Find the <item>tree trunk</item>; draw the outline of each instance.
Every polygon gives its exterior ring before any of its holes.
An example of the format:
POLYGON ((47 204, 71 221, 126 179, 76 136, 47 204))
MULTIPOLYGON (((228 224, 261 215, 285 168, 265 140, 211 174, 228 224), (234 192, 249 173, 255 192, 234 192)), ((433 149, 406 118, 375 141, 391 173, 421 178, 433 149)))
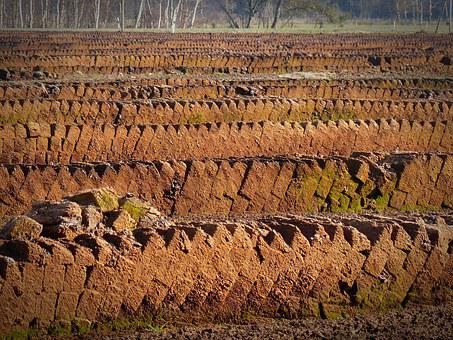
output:
POLYGON ((165 16, 166 28, 169 29, 170 21, 170 17, 169 19, 170 13, 170 2, 172 2, 172 0, 167 0, 167 4, 165 12, 165 16))
POLYGON ((57 0, 57 11, 56 24, 56 28, 59 29, 60 27, 60 0, 57 0))
POLYGON ((121 29, 124 33, 125 27, 125 0, 121 0, 121 29))
POLYGON ((401 19, 400 10, 400 0, 395 0, 395 6, 396 12, 397 22, 399 23, 401 19))
POLYGON ((21 28, 24 28, 23 11, 22 6, 22 0, 19 0, 19 15, 21 28))
POLYGON ((220 5, 223 11, 227 16, 229 21, 230 21, 230 26, 233 28, 239 29, 239 27, 238 23, 237 23, 229 9, 227 8, 227 4, 225 5, 222 3, 220 3, 220 5))
POLYGON ((423 25, 423 19, 424 21, 423 14, 424 14, 423 11, 423 0, 420 0, 420 24, 423 25))
POLYGON ((179 12, 182 1, 183 0, 179 0, 175 8, 174 6, 172 13, 171 30, 172 33, 175 33, 176 29, 176 25, 177 19, 179 12))
POLYGON ((4 12, 4 0, 0 0, 0 28, 3 28, 4 12))
POLYGON ((100 11, 100 0, 97 0, 96 3, 96 10, 95 14, 96 12, 95 27, 97 31, 99 28, 100 11))
POLYGON ((271 27, 273 29, 275 29, 277 25, 278 21, 278 20, 280 16, 281 7, 283 0, 277 0, 277 2, 274 13, 273 21, 271 27))
POLYGON ((151 20, 151 28, 155 27, 154 26, 153 22, 152 21, 152 9, 150 0, 147 0, 147 4, 149 12, 149 13, 151 20))
POLYGON ((82 1, 79 12, 78 23, 79 29, 81 26, 82 20, 84 15, 84 11, 86 2, 84 1, 82 1))
POLYGON ((161 29, 162 13, 162 0, 159 0, 159 12, 158 27, 159 31, 161 29))
POLYGON ((142 14, 144 2, 144 0, 141 0, 140 3, 139 10, 136 21, 135 27, 136 29, 140 26, 140 22, 142 14))
POLYGON ((3 28, 4 24, 4 0, 0 0, 0 28, 3 28))
POLYGON ((45 13, 46 15, 45 10, 46 12, 45 4, 44 0, 41 0, 41 27, 44 28, 45 28, 45 13))
POLYGON ((104 18, 103 22, 103 26, 105 29, 107 25, 110 17, 110 0, 107 0, 106 3, 105 7, 106 9, 104 18))
POLYGON ((193 11, 191 22, 190 28, 192 29, 194 25, 196 18, 198 8, 202 0, 196 0, 196 3, 194 8, 193 11))
POLYGON ((78 0, 74 0, 74 27, 77 29, 79 26, 79 4, 78 0))
POLYGON ((448 22, 448 32, 451 33, 452 26, 452 22, 453 8, 453 0, 450 0, 450 20, 448 22))
POLYGON ((33 27, 34 16, 33 15, 33 0, 30 0, 29 3, 29 13, 30 17, 29 26, 31 30, 33 27))

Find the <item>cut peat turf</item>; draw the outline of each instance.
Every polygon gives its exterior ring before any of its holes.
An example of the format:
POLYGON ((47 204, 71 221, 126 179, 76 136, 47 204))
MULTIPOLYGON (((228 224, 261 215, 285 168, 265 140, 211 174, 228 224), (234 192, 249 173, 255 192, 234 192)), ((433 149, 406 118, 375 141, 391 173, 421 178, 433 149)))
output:
POLYGON ((298 34, 193 34, 86 32, 8 32, 0 32, 1 87, 0 93, 0 335, 57 337, 160 338, 447 338, 452 333, 453 261, 453 94, 452 40, 450 35, 414 34, 399 35, 365 34, 310 35, 298 34))

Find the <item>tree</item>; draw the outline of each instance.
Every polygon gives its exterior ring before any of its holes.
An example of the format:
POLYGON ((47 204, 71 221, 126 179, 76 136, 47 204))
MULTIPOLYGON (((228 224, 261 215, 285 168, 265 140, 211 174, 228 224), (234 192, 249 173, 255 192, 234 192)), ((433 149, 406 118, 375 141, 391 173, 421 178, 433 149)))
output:
POLYGON ((33 28, 33 0, 29 0, 29 27, 32 28, 33 28))
POLYGON ((227 16, 231 26, 234 28, 239 28, 238 22, 240 19, 242 27, 246 28, 250 28, 252 20, 261 8, 268 0, 238 0, 231 2, 227 0, 220 0, 220 4, 221 8, 227 16))
POLYGON ((60 4, 61 6, 60 0, 57 0, 57 11, 56 24, 56 28, 59 29, 60 27, 60 4))
POLYGON ((195 3, 192 13, 192 16, 190 28, 193 28, 196 18, 197 12, 198 9, 200 4, 201 4, 202 0, 196 0, 195 3))
POLYGON ((121 31, 124 31, 125 29, 125 0, 121 0, 120 4, 121 20, 121 31))
POLYGON ((24 28, 75 28, 90 27, 96 29, 116 26, 124 30, 128 22, 127 18, 134 20, 133 27, 139 28, 154 27, 161 29, 166 28, 174 32, 178 27, 192 28, 202 23, 222 26, 226 23, 232 28, 249 28, 255 26, 275 29, 279 26, 288 24, 297 19, 308 18, 335 22, 344 18, 355 19, 390 19, 397 23, 413 21, 415 23, 437 22, 440 17, 445 18, 448 24, 450 20, 450 0, 208 0, 87 0, 0 0, 0 27, 24 28))
POLYGON ((3 28, 4 26, 4 18, 5 4, 5 0, 0 0, 0 28, 3 28))
POLYGON ((140 25, 141 15, 142 17, 142 12, 144 4, 144 0, 141 0, 140 3, 139 10, 136 20, 135 28, 137 29, 140 25))
POLYGON ((278 20, 279 20, 281 8, 283 1, 284 0, 277 0, 274 9, 274 14, 272 23, 271 28, 274 29, 276 28, 278 20))
POLYGON ((42 28, 46 28, 48 24, 47 22, 48 12, 48 0, 41 0, 41 24, 42 28))
POLYGON ((95 19, 95 27, 97 31, 99 28, 100 9, 100 0, 96 0, 96 4, 95 19))
POLYGON ((171 0, 171 5, 172 3, 170 14, 171 12, 171 32, 174 33, 175 33, 176 29, 176 25, 177 19, 181 6, 182 0, 176 0, 178 1, 176 6, 173 5, 173 0, 171 0))
POLYGON ((22 5, 22 0, 19 0, 19 11, 20 23, 20 27, 23 28, 24 28, 23 10, 22 5))

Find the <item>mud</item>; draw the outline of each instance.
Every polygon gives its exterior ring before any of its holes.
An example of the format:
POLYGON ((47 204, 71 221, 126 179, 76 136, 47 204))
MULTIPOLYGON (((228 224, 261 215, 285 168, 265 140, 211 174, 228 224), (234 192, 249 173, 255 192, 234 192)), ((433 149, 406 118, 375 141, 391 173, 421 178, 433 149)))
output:
MULTIPOLYGON (((268 319, 250 317, 238 323, 206 324, 179 323, 175 324, 158 324, 152 329, 145 329, 131 330, 127 332, 119 331, 112 335, 103 335, 102 339, 110 340, 123 339, 238 339, 256 339, 260 338, 271 339, 382 339, 394 338, 399 339, 421 338, 430 339, 449 339, 453 330, 453 307, 449 305, 441 305, 439 306, 411 306, 402 310, 395 311, 379 314, 370 314, 333 320, 307 319, 298 320, 268 319)), ((77 337, 77 339, 88 339, 92 335, 77 337)))

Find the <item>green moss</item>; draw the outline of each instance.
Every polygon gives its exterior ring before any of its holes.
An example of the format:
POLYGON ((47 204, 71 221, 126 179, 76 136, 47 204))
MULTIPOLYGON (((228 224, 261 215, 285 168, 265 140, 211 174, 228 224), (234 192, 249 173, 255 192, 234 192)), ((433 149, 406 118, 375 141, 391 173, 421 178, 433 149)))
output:
POLYGON ((29 328, 31 329, 16 329, 12 331, 8 334, 2 337, 0 337, 0 339, 10 340, 27 339, 34 337, 38 335, 38 330, 29 328))
POLYGON ((241 318, 244 321, 249 322, 253 321, 256 317, 251 312, 247 311, 246 311, 242 313, 241 318))
POLYGON ((167 323, 164 323, 154 318, 140 320, 138 319, 118 319, 98 324, 96 328, 96 333, 105 333, 118 332, 130 330, 141 329, 145 329, 151 331, 155 333, 162 333, 167 327, 167 323))
POLYGON ((339 202, 340 204, 340 209, 343 211, 347 210, 349 207, 350 199, 349 197, 345 195, 341 195, 340 198, 339 202))
POLYGON ((114 190, 109 188, 102 188, 85 191, 79 193, 67 198, 74 202, 78 203, 82 205, 94 205, 100 208, 101 212, 110 212, 118 209, 119 207, 118 197, 114 190))
POLYGON ((98 202, 98 204, 101 209, 101 211, 105 212, 115 210, 118 208, 118 201, 117 197, 113 194, 109 192, 103 192, 103 194, 99 197, 98 202))
POLYGON ((343 311, 326 311, 325 314, 328 319, 337 320, 343 319, 349 317, 349 315, 347 312, 343 311))
POLYGON ((198 124, 203 123, 207 121, 205 116, 204 113, 200 112, 198 112, 187 118, 187 123, 190 124, 198 124))
POLYGON ((334 182, 334 180, 336 176, 336 165, 334 161, 328 160, 325 165, 324 169, 322 171, 322 175, 317 188, 316 193, 319 197, 321 197, 325 199, 328 195, 334 182))
POLYGON ((314 177, 310 177, 308 176, 300 182, 300 189, 297 196, 297 201, 302 203, 306 205, 313 199, 313 196, 318 186, 318 179, 314 177))
POLYGON ((62 324, 58 323, 54 325, 49 328, 49 335, 53 336, 54 337, 59 337, 68 336, 72 334, 71 322, 67 321, 67 324, 62 324))
POLYGON ((323 175, 317 187, 316 192, 317 195, 323 198, 326 198, 329 193, 331 187, 333 183, 333 181, 332 179, 328 177, 323 175))
POLYGON ((334 109, 331 113, 326 113, 322 115, 322 119, 325 120, 344 120, 353 119, 357 118, 357 114, 353 111, 343 110, 338 110, 334 109))
POLYGON ((377 281, 374 286, 368 289, 357 292, 356 297, 356 302, 363 307, 369 307, 367 308, 386 310, 393 308, 400 305, 404 298, 404 293, 398 293, 398 289, 389 290, 386 284, 377 281))
POLYGON ((390 200, 390 195, 387 193, 382 196, 378 196, 375 200, 375 208, 380 211, 383 210, 388 207, 388 204, 390 200))
POLYGON ((354 197, 355 198, 351 199, 350 206, 350 210, 354 212, 359 212, 363 210, 362 203, 362 198, 358 195, 354 195, 354 197))
POLYGON ((121 202, 121 207, 128 212, 131 217, 136 221, 138 221, 149 211, 150 207, 149 205, 136 198, 127 198, 122 201, 121 202))
POLYGON ((338 201, 332 201, 331 208, 330 210, 337 213, 342 212, 348 211, 349 209, 350 198, 348 196, 341 194, 339 194, 338 199, 338 201))
POLYGON ((343 180, 345 193, 346 192, 349 195, 353 195, 356 191, 359 186, 359 183, 355 182, 348 174, 347 177, 343 180))
POLYGON ((361 188, 360 187, 359 194, 363 196, 361 197, 366 197, 370 195, 376 187, 375 183, 371 180, 368 179, 361 188))
POLYGON ((319 303, 315 301, 309 301, 305 303, 304 302, 304 306, 300 308, 299 312, 298 314, 302 317, 312 317, 321 318, 321 311, 319 303))
POLYGON ((382 211, 382 210, 386 209, 389 205, 390 200, 392 192, 393 192, 396 186, 396 180, 391 180, 393 181, 388 181, 379 187, 379 190, 381 194, 377 197, 376 197, 374 201, 376 210, 382 211))

